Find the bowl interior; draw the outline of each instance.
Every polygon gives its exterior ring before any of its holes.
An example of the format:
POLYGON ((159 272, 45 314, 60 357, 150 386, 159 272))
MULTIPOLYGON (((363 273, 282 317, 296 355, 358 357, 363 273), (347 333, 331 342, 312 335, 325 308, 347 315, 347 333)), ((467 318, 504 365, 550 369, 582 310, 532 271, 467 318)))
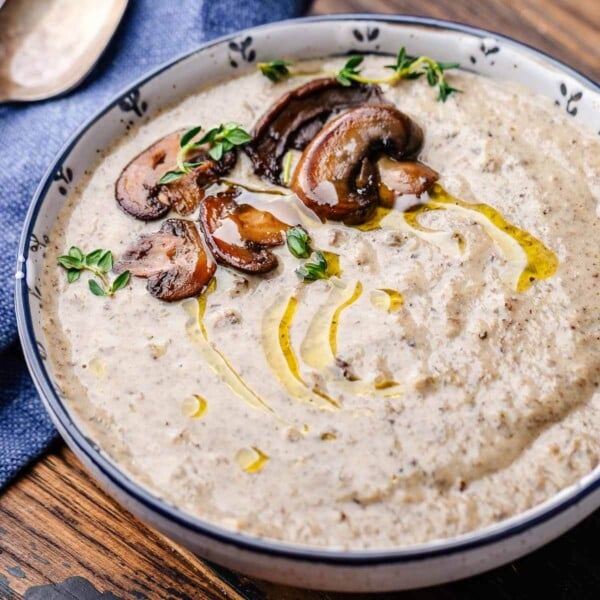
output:
MULTIPOLYGON (((554 100, 560 110, 593 131, 600 132, 600 89, 596 84, 551 58, 506 38, 460 25, 410 17, 362 17, 354 15, 295 20, 261 27, 223 38, 169 64, 132 85, 74 134, 45 176, 32 203, 22 236, 17 269, 16 300, 20 334, 32 375, 53 417, 63 430, 76 437, 94 462, 101 462, 105 468, 119 472, 106 455, 82 435, 63 404, 63 393, 56 383, 46 349, 53 341, 45 339, 41 326, 41 307, 43 300, 39 278, 43 265, 45 249, 51 241, 52 227, 62 206, 85 172, 93 167, 99 153, 107 149, 129 129, 149 120, 162 108, 179 100, 201 87, 255 68, 256 62, 280 57, 284 47, 286 58, 311 58, 352 53, 377 53, 394 55, 404 45, 410 54, 425 55, 448 62, 458 62, 466 69, 489 77, 514 81, 554 100)), ((577 487, 566 489, 548 502, 490 529, 507 528, 573 498, 584 487, 598 484, 600 471, 598 469, 577 487)), ((156 505, 162 503, 120 473, 119 483, 156 505)), ((486 530, 442 542, 446 545, 486 535, 486 530)), ((178 514, 185 523, 206 529, 211 527, 196 519, 178 514)), ((223 532, 224 536, 244 536, 223 532)))

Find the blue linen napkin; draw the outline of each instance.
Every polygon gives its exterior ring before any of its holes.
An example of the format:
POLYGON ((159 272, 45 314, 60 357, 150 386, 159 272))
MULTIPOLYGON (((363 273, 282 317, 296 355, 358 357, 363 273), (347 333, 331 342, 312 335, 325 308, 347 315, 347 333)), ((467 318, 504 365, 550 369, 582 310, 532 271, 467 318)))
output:
POLYGON ((34 104, 0 106, 0 274, 0 489, 4 486, 19 470, 43 451, 57 435, 43 407, 26 369, 18 342, 13 303, 14 277, 18 241, 24 216, 36 187, 49 164, 64 142, 77 126, 103 105, 123 87, 157 65, 214 37, 246 27, 300 15, 310 3, 306 0, 183 0, 174 3, 161 0, 132 0, 116 35, 99 64, 83 84, 73 92, 64 97, 34 104))

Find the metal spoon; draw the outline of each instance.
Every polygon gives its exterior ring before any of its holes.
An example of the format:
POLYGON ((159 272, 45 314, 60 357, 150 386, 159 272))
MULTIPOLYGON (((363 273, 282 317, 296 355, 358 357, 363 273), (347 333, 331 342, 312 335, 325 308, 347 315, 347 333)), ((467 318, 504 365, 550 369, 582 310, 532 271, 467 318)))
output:
POLYGON ((80 83, 91 70, 107 46, 124 14, 129 0, 0 0, 0 102, 42 100, 66 92, 80 83))

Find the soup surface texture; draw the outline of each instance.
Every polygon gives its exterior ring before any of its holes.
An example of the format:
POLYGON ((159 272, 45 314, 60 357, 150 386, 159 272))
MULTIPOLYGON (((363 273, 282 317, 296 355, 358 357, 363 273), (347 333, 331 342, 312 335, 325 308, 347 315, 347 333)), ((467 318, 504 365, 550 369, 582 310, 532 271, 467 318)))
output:
MULTIPOLYGON (((168 303, 152 297, 137 277, 110 299, 91 295, 85 275, 70 285, 56 259, 74 245, 88 252, 102 246, 119 257, 139 233, 158 231, 161 221, 145 223, 125 214, 114 200, 114 185, 125 164, 156 140, 176 130, 235 121, 248 130, 279 96, 316 76, 293 77, 275 85, 257 72, 202 90, 132 130, 105 154, 68 200, 51 235, 43 276, 44 326, 56 379, 81 427, 123 470, 157 495, 189 513, 229 529, 295 543, 353 549, 400 546, 449 537, 490 525, 538 504, 597 468, 600 455, 600 266, 599 262, 600 142, 549 101, 516 85, 452 71, 447 78, 463 92, 437 103, 435 90, 420 79, 382 87, 385 97, 422 127, 425 141, 418 158, 441 174, 437 188, 421 197, 403 196, 363 227, 320 221, 287 189, 282 196, 244 190, 240 198, 291 225, 302 223, 333 269, 332 277, 306 284, 295 272, 302 263, 284 245, 273 249, 280 265, 267 275, 249 275, 219 266, 214 281, 201 297, 168 303)), ((261 190, 275 187, 253 174, 249 158, 242 151, 228 179, 261 190)), ((366 73, 382 73, 389 59, 366 58, 366 73)), ((340 68, 340 60, 327 60, 324 69, 340 68)))

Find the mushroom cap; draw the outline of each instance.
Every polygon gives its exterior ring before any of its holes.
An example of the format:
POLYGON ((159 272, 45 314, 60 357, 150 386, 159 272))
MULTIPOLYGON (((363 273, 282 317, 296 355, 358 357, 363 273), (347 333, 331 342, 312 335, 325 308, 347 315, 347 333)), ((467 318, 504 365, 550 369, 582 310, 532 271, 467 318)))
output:
POLYGON ((406 115, 391 105, 381 104, 363 106, 349 110, 328 123, 317 135, 304 151, 295 172, 291 187, 304 203, 323 219, 341 220, 348 224, 357 224, 366 221, 372 214, 379 199, 379 175, 374 161, 383 153, 397 160, 413 158, 421 148, 423 137, 421 128, 406 115))
POLYGON ((162 203, 167 203, 181 215, 186 216, 192 213, 198 206, 204 197, 205 193, 205 188, 216 182, 220 177, 228 173, 235 165, 237 158, 237 150, 234 148, 224 154, 220 160, 216 161, 209 156, 208 147, 197 149, 189 154, 187 158, 188 162, 204 162, 200 166, 193 168, 191 172, 184 175, 178 180, 165 185, 158 185, 157 198, 162 203))
POLYGON ((231 189, 205 198, 200 207, 199 222, 208 245, 219 263, 250 273, 265 273, 275 268, 278 264, 277 257, 265 248, 283 244, 288 225, 280 221, 270 213, 245 204, 238 205, 235 199, 238 194, 237 190, 231 189))
POLYGON ((354 85, 349 87, 342 86, 335 78, 324 78, 311 81, 281 96, 260 119, 254 128, 253 139, 244 147, 245 151, 251 159, 256 173, 267 178, 276 184, 280 184, 281 160, 286 151, 290 149, 303 150, 324 125, 332 113, 345 109, 365 104, 379 104, 384 102, 381 90, 378 86, 365 84, 354 85))
POLYGON ((157 182, 166 171, 174 168, 180 147, 180 139, 185 130, 179 130, 160 139, 130 161, 121 173, 115 184, 115 196, 119 205, 125 212, 138 219, 146 221, 159 219, 173 207, 178 213, 184 216, 194 211, 204 194, 204 188, 232 169, 237 159, 237 154, 235 150, 225 153, 220 161, 214 161, 208 154, 208 147, 195 149, 186 157, 189 162, 204 162, 200 166, 185 174, 178 180, 167 185, 159 185, 157 182))
POLYGON ((216 271, 216 264, 204 244, 195 224, 191 221, 179 219, 166 219, 158 232, 140 235, 117 262, 114 269, 116 273, 129 270, 134 276, 147 279, 147 289, 155 297, 165 301, 177 301, 201 293, 216 271))
POLYGON ((118 204, 124 211, 132 216, 141 220, 155 220, 166 214, 170 208, 170 204, 158 198, 156 184, 161 175, 175 163, 176 158, 179 147, 179 140, 182 132, 178 131, 162 138, 153 144, 130 161, 121 173, 115 185, 115 194, 118 204))
POLYGON ((433 184, 439 179, 439 175, 436 171, 424 164, 416 160, 410 161, 397 161, 384 156, 377 163, 377 168, 380 180, 379 190, 380 200, 384 203, 391 203, 398 196, 408 194, 419 196, 430 189, 433 184))

